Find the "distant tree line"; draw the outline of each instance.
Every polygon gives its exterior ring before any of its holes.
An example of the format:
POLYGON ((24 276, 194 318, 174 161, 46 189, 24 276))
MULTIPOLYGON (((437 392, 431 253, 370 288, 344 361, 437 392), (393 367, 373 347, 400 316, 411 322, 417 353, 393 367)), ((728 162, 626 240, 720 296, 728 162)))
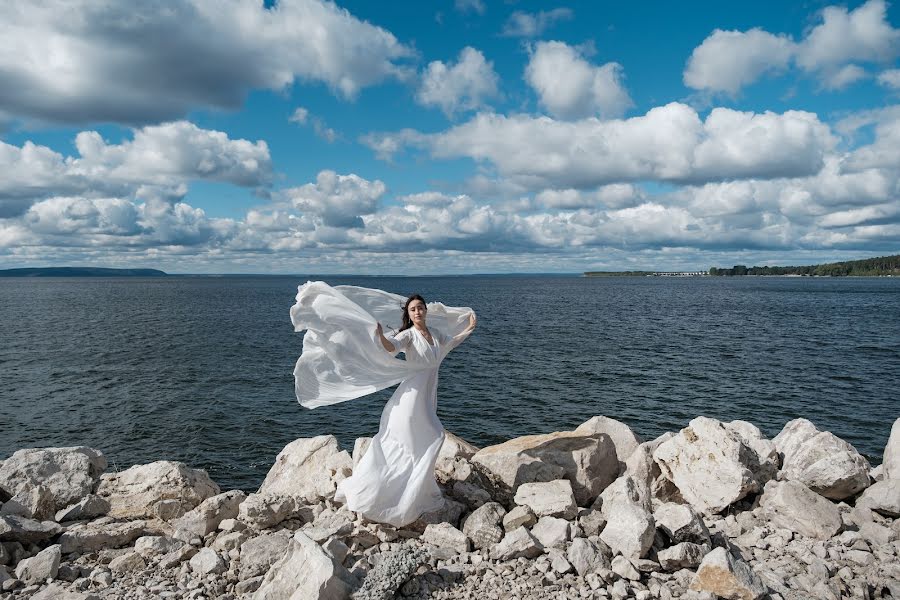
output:
POLYGON ((748 267, 744 265, 736 265, 731 268, 721 268, 713 267, 709 269, 709 275, 714 276, 774 275, 831 276, 884 276, 889 275, 900 276, 900 255, 899 255, 817 265, 780 267, 776 266, 758 266, 748 267))

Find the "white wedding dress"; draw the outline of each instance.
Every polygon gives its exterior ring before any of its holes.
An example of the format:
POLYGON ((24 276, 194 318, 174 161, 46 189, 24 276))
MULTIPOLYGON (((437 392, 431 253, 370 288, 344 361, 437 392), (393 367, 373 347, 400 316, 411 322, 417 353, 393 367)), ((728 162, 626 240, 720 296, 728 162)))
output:
POLYGON ((306 330, 303 341, 303 351, 294 370, 296 395, 301 405, 311 408, 343 402, 400 383, 383 410, 378 431, 350 477, 339 482, 334 499, 371 520, 400 527, 413 522, 423 513, 441 508, 444 501, 434 475, 434 468, 445 434, 436 412, 439 365, 449 351, 461 341, 472 312, 470 308, 448 307, 436 302, 427 304, 427 324, 435 344, 429 344, 423 335, 413 327, 391 336, 389 329, 398 329, 406 297, 378 290, 353 286, 329 286, 322 282, 308 282, 298 288, 297 300, 290 313, 296 331, 306 330), (374 333, 379 321, 385 328, 385 335, 397 350, 394 354, 387 352, 374 333), (404 352, 405 361, 395 357, 404 352))

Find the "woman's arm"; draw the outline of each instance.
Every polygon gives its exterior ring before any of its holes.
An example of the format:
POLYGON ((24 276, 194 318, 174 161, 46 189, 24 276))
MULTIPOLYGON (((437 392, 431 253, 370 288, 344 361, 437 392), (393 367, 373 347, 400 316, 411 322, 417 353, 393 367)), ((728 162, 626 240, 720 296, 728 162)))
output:
POLYGON ((395 346, 384 336, 382 326, 378 322, 376 330, 376 335, 384 348, 388 352, 392 353, 392 354, 396 352, 395 346))
POLYGON ((470 314, 469 323, 466 329, 456 336, 451 339, 451 346, 455 347, 456 346, 467 338, 475 328, 477 323, 477 320, 474 312, 470 314))

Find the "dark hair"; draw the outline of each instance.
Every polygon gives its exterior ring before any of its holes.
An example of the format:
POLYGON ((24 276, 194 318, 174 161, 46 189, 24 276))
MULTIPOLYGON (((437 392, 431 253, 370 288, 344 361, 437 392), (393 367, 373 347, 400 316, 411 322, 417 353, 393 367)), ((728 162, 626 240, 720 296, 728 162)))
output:
POLYGON ((427 307, 425 299, 420 294, 412 294, 407 300, 403 307, 402 325, 398 331, 401 332, 412 327, 413 323, 410 317, 409 318, 408 308, 411 302, 415 300, 421 301, 426 307, 427 312, 427 307))

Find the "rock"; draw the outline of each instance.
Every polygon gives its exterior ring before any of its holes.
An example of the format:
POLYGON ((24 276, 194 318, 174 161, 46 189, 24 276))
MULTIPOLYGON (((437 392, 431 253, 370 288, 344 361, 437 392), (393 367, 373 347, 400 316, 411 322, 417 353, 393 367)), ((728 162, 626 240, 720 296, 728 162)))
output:
POLYGON ((628 502, 621 502, 616 504, 608 516, 608 523, 600 534, 600 539, 614 551, 628 558, 643 558, 652 546, 655 533, 655 524, 652 514, 639 505, 628 502))
POLYGON ((173 568, 179 565, 186 560, 190 559, 197 553, 197 549, 193 546, 184 543, 182 546, 178 546, 165 554, 160 558, 158 563, 161 568, 173 568))
POLYGON ((480 450, 471 458, 472 462, 480 465, 495 475, 509 491, 513 492, 526 483, 554 481, 565 478, 571 482, 576 501, 580 505, 588 505, 608 485, 617 477, 619 468, 614 444, 607 434, 586 435, 564 431, 518 437, 498 445, 489 446, 480 450))
POLYGON ((780 467, 780 457, 774 443, 764 437, 758 427, 746 421, 735 420, 724 424, 726 428, 737 434, 741 439, 754 453, 756 460, 749 465, 760 487, 775 477, 780 467))
POLYGON ((894 518, 900 517, 900 473, 896 479, 886 479, 875 483, 865 490, 855 503, 856 507, 869 509, 889 517, 894 518))
POLYGON ((505 531, 509 532, 521 526, 530 527, 536 523, 537 519, 532 510, 527 506, 520 506, 516 505, 503 517, 503 526, 505 531))
POLYGON ((452 485, 452 495, 464 503, 471 508, 477 508, 492 500, 492 496, 488 491, 473 484, 463 481, 454 481, 452 485))
POLYGON ((498 502, 488 502, 471 513, 463 522, 462 533, 471 540, 474 548, 478 549, 491 547, 502 539, 505 530, 499 526, 507 512, 498 502))
POLYGON ((240 579, 244 580, 257 576, 264 575, 272 565, 282 558, 290 545, 291 536, 289 531, 282 530, 274 533, 264 533, 243 543, 240 548, 240 579))
POLYGON ((64 553, 96 551, 107 548, 117 548, 131 544, 135 540, 143 535, 146 528, 146 522, 142 520, 106 523, 89 522, 76 524, 68 528, 59 538, 62 552, 64 553))
POLYGON ((218 553, 210 548, 201 548, 190 560, 190 569, 196 574, 201 576, 224 573, 227 569, 224 561, 218 553))
POLYGON ((564 549, 567 541, 571 540, 571 524, 567 521, 560 518, 549 516, 544 516, 539 519, 530 532, 540 543, 545 548, 555 547, 564 549))
POLYGON ((801 483, 794 481, 773 481, 767 483, 760 499, 760 505, 766 518, 774 525, 808 537, 824 540, 831 538, 840 530, 842 523, 839 509, 829 501, 812 491, 801 483))
POLYGON ((604 416, 595 416, 577 427, 573 432, 585 435, 605 434, 610 437, 614 445, 619 465, 619 473, 624 472, 626 461, 643 441, 624 423, 604 416))
POLYGON ((282 522, 293 514, 297 508, 294 498, 274 495, 251 493, 238 507, 238 519, 247 525, 256 529, 267 529, 282 522))
POLYGON ((121 573, 126 573, 143 570, 147 568, 147 564, 142 556, 136 552, 129 552, 113 559, 108 566, 111 571, 121 573))
POLYGON ((13 497, 21 491, 43 486, 49 493, 52 499, 46 516, 51 516, 58 510, 79 501, 83 497, 92 492, 98 479, 107 467, 107 462, 101 451, 82 446, 38 449, 20 449, 0 464, 0 490, 13 497))
POLYGON ((689 588, 695 591, 712 593, 718 597, 733 600, 756 600, 767 593, 767 588, 756 574, 744 561, 735 558, 723 548, 719 547, 713 550, 705 556, 689 588))
POLYGON ((693 569, 698 567, 709 548, 707 547, 690 542, 683 542, 657 552, 657 558, 662 568, 667 571, 672 572, 682 569, 693 569))
POLYGON ((804 419, 795 419, 787 424, 774 440, 776 447, 783 457, 782 466, 782 479, 794 480, 804 484, 815 492, 834 500, 842 500, 853 496, 868 486, 870 464, 856 450, 853 446, 829 432, 819 432, 812 423, 804 419))
POLYGON ((353 460, 346 451, 340 450, 336 437, 332 435, 321 435, 310 438, 300 438, 290 443, 280 452, 258 491, 259 494, 284 496, 292 498, 301 503, 314 503, 324 499, 333 497, 338 482, 352 474, 353 460))
POLYGON ((359 461, 368 449, 371 443, 372 437, 360 437, 355 439, 352 455, 352 468, 355 469, 359 461))
POLYGON ((671 439, 659 445, 653 454, 664 475, 675 484, 684 498, 697 509, 706 514, 712 514, 720 512, 735 502, 760 489, 760 485, 750 467, 758 463, 758 456, 740 437, 717 420, 705 417, 698 417, 671 439))
POLYGON ((441 558, 448 559, 455 555, 468 552, 469 548, 469 540, 465 534, 448 523, 440 523, 438 524, 429 524, 426 528, 420 539, 424 542, 435 546, 439 549, 443 549, 447 551, 446 553, 439 553, 441 558))
POLYGON ((41 485, 31 487, 22 487, 11 499, 0 506, 0 515, 16 515, 35 520, 46 520, 53 517, 55 510, 55 499, 47 487, 41 485))
POLYGON ((149 464, 137 465, 117 473, 108 473, 101 477, 97 493, 110 503, 109 517, 132 519, 157 517, 166 520, 179 516, 191 510, 204 500, 219 493, 219 488, 203 470, 189 468, 184 463, 171 461, 157 461, 149 464))
POLYGON ((575 538, 569 546, 567 552, 567 558, 581 577, 589 573, 594 573, 602 569, 609 569, 611 565, 608 553, 608 548, 603 547, 586 538, 575 538))
POLYGON ((548 550, 548 556, 550 559, 550 565, 553 572, 561 575, 569 572, 573 570, 571 563, 567 560, 563 551, 554 548, 548 550))
POLYGON ((556 516, 567 519, 573 519, 577 514, 577 506, 571 482, 565 479, 560 479, 546 482, 523 483, 515 492, 514 501, 519 505, 528 506, 538 517, 547 516, 556 516))
MULTIPOLYGON (((413 577, 421 565, 428 560, 428 553, 424 549, 416 547, 410 544, 404 544, 396 550, 384 553, 379 561, 366 575, 359 589, 353 596, 354 600, 389 600, 397 597, 397 593, 407 580, 416 581, 413 577)), ((445 569, 441 569, 442 573, 450 573, 445 569)), ((404 587, 409 592, 411 587, 404 587)))
POLYGON ((436 462, 436 470, 440 471, 451 472, 455 470, 455 461, 458 459, 470 460, 479 449, 475 446, 456 435, 450 432, 445 430, 445 437, 438 454, 436 462))
POLYGON ((185 543, 180 540, 164 536, 142 536, 135 541, 135 550, 140 556, 149 557, 167 554, 181 548, 185 543))
POLYGON ((100 600, 100 596, 97 595, 68 590, 62 585, 54 582, 45 587, 41 588, 41 590, 30 597, 30 600, 100 600))
POLYGON ((876 546, 889 544, 897 538, 897 533, 888 527, 871 522, 862 524, 859 528, 860 535, 871 544, 876 546))
POLYGON ((691 542, 697 544, 710 544, 710 537, 708 529, 699 514, 689 505, 682 505, 671 503, 666 503, 659 506, 653 514, 656 527, 664 532, 671 544, 678 544, 684 542, 691 542))
POLYGON ((646 480, 635 478, 630 473, 626 472, 605 489, 594 504, 592 508, 599 508, 604 517, 608 520, 615 507, 620 504, 625 503, 638 505, 645 511, 652 512, 652 506, 650 488, 646 480))
POLYGON ((504 538, 490 550, 490 557, 494 560, 504 561, 520 557, 530 558, 535 558, 543 553, 543 547, 536 537, 524 527, 520 527, 506 534, 504 538))
POLYGON ((58 511, 55 516, 55 520, 58 522, 81 520, 87 520, 106 515, 110 509, 110 505, 108 501, 101 497, 94 494, 89 494, 76 503, 58 511))
POLYGON ((61 528, 58 524, 51 521, 38 521, 15 515, 10 515, 6 516, 0 516, 0 541, 14 541, 24 543, 33 543, 45 540, 51 538, 60 532, 61 528))
POLYGON ((885 479, 900 479, 900 417, 894 421, 888 441, 883 454, 883 474, 885 479))
POLYGON ((232 519, 238 516, 240 504, 246 499, 246 495, 241 490, 232 490, 205 499, 197 506, 177 519, 172 523, 176 530, 182 530, 201 537, 216 530, 223 519, 232 519))
POLYGON ((267 572, 260 586, 253 596, 254 600, 346 600, 358 583, 350 572, 326 553, 319 545, 298 530, 290 540, 286 552, 267 572))
POLYGON ((264 577, 262 576, 257 576, 244 580, 242 580, 235 584, 234 591, 239 596, 255 592, 259 587, 264 577))
POLYGON ((465 505, 445 496, 443 505, 437 510, 424 513, 414 522, 405 526, 404 529, 412 531, 423 532, 428 524, 435 524, 445 522, 455 526, 459 524, 460 517, 466 509, 465 505))
POLYGON ((338 562, 342 563, 350 553, 350 548, 343 542, 339 539, 335 538, 331 538, 321 545, 323 549, 333 558, 338 562))
POLYGON ((42 583, 49 579, 54 579, 57 575, 60 563, 61 555, 60 546, 57 543, 43 550, 33 557, 20 561, 15 570, 16 578, 28 584, 35 583, 42 583))
POLYGON ((633 581, 638 581, 640 578, 640 574, 628 559, 623 556, 619 555, 614 557, 611 563, 611 570, 624 579, 627 579, 633 581))

